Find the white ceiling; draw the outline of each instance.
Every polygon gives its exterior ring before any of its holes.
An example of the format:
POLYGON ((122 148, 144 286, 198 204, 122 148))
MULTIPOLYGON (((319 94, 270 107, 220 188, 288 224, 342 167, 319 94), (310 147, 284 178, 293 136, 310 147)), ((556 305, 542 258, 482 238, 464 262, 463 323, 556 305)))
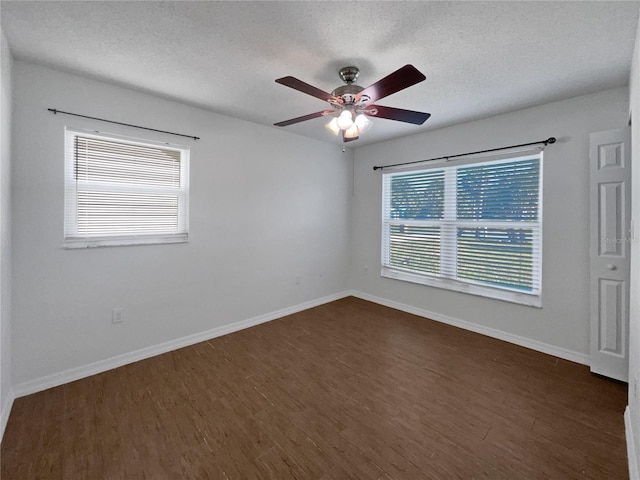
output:
MULTIPOLYGON (((14 57, 151 93, 257 123, 267 125, 327 108, 323 101, 275 83, 276 78, 291 75, 329 92, 342 83, 336 73, 341 66, 354 65, 361 69, 359 84, 366 87, 409 62, 426 75, 426 81, 377 102, 383 105, 428 112, 433 116, 422 126, 375 118, 373 128, 351 146, 366 144, 627 84, 638 18, 640 2, 520 2, 348 2, 239 2, 134 2, 1 1, 2 26, 14 57)), ((283 128, 318 140, 340 143, 323 126, 327 119, 319 118, 283 128)), ((83 114, 96 114, 89 104, 83 114)))

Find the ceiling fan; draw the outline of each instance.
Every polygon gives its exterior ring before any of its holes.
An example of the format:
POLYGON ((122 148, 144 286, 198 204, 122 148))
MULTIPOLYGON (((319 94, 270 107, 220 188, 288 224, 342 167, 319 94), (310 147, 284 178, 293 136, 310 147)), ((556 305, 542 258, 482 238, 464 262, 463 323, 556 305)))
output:
POLYGON ((345 67, 339 70, 339 76, 346 83, 328 93, 291 76, 275 79, 276 82, 328 102, 332 108, 273 124, 282 127, 323 116, 332 116, 331 120, 326 126, 335 136, 341 133, 344 143, 358 139, 360 134, 369 129, 372 124, 367 116, 387 119, 420 125, 429 118, 431 114, 421 112, 377 105, 374 102, 423 81, 427 78, 412 65, 406 65, 366 88, 354 84, 359 76, 359 68, 352 66, 345 67))

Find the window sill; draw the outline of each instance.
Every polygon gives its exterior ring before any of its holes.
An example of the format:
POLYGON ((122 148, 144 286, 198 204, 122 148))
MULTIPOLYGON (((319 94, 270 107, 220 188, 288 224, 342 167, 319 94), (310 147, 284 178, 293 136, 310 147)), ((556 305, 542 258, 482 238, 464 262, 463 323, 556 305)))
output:
POLYGON ((108 237, 96 238, 89 239, 85 237, 81 238, 65 238, 62 249, 79 249, 107 247, 126 246, 149 245, 180 243, 186 243, 189 241, 187 233, 183 235, 153 236, 108 237))
POLYGON ((420 284, 473 295, 534 307, 538 308, 542 308, 542 301, 540 295, 524 293, 462 282, 456 280, 431 277, 408 272, 383 266, 381 270, 381 276, 388 278, 420 284))

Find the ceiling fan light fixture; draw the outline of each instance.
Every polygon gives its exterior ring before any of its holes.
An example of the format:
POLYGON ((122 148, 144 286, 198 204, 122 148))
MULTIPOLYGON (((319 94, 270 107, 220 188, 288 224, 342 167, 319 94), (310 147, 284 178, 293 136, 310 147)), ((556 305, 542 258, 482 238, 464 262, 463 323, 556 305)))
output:
POLYGON ((325 125, 325 126, 332 134, 337 135, 340 133, 340 128, 338 125, 338 119, 337 117, 333 117, 330 122, 325 125))
POLYGON ((354 122, 357 126, 360 133, 363 133, 367 131, 371 128, 372 124, 372 123, 367 117, 364 113, 359 113, 356 117, 354 122))
POLYGON ((345 130, 344 135, 345 138, 349 138, 350 139, 359 137, 360 132, 356 123, 352 123, 352 124, 349 128, 345 130))
POLYGON ((353 124, 353 120, 352 113, 350 110, 343 110, 340 114, 337 120, 337 124, 340 129, 345 130, 349 129, 353 124))
POLYGON ((370 116, 408 123, 421 126, 431 115, 427 113, 377 105, 377 101, 425 80, 427 78, 411 64, 407 64, 383 78, 365 88, 355 84, 359 74, 358 68, 353 66, 345 67, 340 70, 339 74, 345 85, 341 85, 329 93, 294 77, 288 76, 276 79, 276 83, 289 87, 324 101, 330 105, 331 110, 324 110, 273 124, 282 127, 317 118, 323 116, 330 116, 330 121, 324 126, 335 135, 342 135, 343 141, 348 142, 358 139, 360 135, 371 128, 370 116))

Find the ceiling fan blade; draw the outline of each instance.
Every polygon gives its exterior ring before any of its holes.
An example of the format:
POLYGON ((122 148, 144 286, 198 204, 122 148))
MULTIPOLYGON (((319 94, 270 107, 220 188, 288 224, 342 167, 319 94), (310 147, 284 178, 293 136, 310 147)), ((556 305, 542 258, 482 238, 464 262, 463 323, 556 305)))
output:
POLYGON ((370 102, 374 102, 385 97, 416 84, 426 79, 426 77, 412 65, 408 64, 366 88, 357 95, 358 99, 365 95, 370 98, 370 102))
POLYGON ((299 117, 280 122, 273 124, 276 126, 282 127, 290 125, 312 119, 320 117, 329 114, 331 114, 335 111, 331 110, 325 110, 313 113, 299 117))
POLYGON ((389 107, 378 105, 369 105, 368 109, 377 109, 377 114, 372 114, 365 112, 367 115, 379 118, 383 118, 393 120, 420 125, 421 125, 432 115, 428 113, 389 107))
POLYGON ((304 82, 291 76, 286 77, 281 78, 274 80, 278 83, 289 87, 325 101, 336 98, 330 94, 304 82))

